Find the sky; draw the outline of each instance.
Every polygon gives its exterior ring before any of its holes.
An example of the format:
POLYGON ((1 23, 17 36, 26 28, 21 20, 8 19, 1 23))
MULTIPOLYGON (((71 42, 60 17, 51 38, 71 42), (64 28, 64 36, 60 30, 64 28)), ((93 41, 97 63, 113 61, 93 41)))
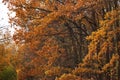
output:
POLYGON ((4 5, 2 2, 2 0, 0 0, 0 27, 4 27, 4 29, 2 29, 2 32, 5 32, 6 28, 9 29, 11 35, 13 35, 15 31, 16 30, 12 27, 10 27, 8 13, 9 13, 9 9, 8 11, 7 5, 4 5))
POLYGON ((8 15, 7 14, 9 10, 8 10, 7 6, 2 3, 2 0, 0 0, 0 27, 3 26, 9 25, 8 20, 9 22, 8 15))

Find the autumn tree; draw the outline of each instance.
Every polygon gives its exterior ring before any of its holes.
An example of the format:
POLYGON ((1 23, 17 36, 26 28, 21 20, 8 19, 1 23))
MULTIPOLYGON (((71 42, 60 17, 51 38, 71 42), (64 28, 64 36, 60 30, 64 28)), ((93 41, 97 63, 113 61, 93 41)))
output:
POLYGON ((1 58, 0 63, 0 80, 16 80, 17 76, 16 78, 16 72, 14 67, 11 63, 12 58, 13 54, 12 52, 11 54, 11 51, 9 47, 8 46, 8 45, 1 43, 0 46, 0 60, 1 58))
POLYGON ((58 79, 56 80, 80 79, 84 78, 85 79, 91 78, 100 79, 102 76, 105 80, 107 76, 108 77, 112 79, 116 79, 120 74, 119 73, 119 69, 117 69, 119 64, 118 62, 119 56, 119 35, 119 8, 118 10, 119 4, 119 0, 83 0, 28 0, 30 1, 24 0, 2 0, 5 1, 3 2, 8 4, 8 8, 12 11, 16 13, 15 17, 10 18, 10 22, 15 25, 21 27, 14 35, 14 39, 17 45, 21 45, 18 48, 18 57, 21 56, 20 60, 21 64, 16 64, 16 68, 18 65, 21 71, 20 77, 21 75, 20 80, 29 79, 33 79, 33 78, 45 80, 53 80, 58 79), (114 75, 109 75, 114 73, 111 72, 113 68, 116 68, 115 72, 118 72, 114 75), (108 66, 112 64, 114 66, 108 66), (115 76, 117 77, 112 77, 115 76))
POLYGON ((88 47, 89 50, 88 53, 83 60, 83 63, 80 63, 79 68, 75 69, 74 73, 76 74, 80 74, 82 76, 86 77, 86 75, 89 76, 87 75, 88 73, 90 77, 92 76, 93 78, 93 76, 97 77, 95 79, 99 80, 99 79, 101 80, 101 78, 107 78, 109 80, 108 78, 111 78, 116 80, 120 79, 118 77, 118 73, 119 57, 118 46, 117 46, 119 41, 113 41, 116 40, 116 34, 119 34, 119 27, 118 27, 115 25, 114 25, 119 18, 118 19, 119 11, 117 10, 113 10, 113 11, 106 13, 105 20, 104 20, 100 22, 101 28, 94 32, 93 31, 91 35, 87 37, 88 40, 92 40, 91 41, 88 47), (102 77, 103 76, 105 77, 102 77))

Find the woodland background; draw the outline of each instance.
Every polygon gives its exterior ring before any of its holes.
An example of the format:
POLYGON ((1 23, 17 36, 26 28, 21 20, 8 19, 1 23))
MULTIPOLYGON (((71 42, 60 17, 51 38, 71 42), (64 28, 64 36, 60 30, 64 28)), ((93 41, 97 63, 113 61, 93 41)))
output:
MULTIPOLYGON (((3 0, 3 3, 8 5, 9 10, 17 14, 13 17, 9 16, 10 23, 13 27, 15 26, 16 31, 12 38, 9 32, 6 32, 6 34, 0 33, 0 36, 4 38, 0 40, 0 80, 120 80, 120 0, 3 0)), ((2 26, 1 29, 2 31, 2 26)))

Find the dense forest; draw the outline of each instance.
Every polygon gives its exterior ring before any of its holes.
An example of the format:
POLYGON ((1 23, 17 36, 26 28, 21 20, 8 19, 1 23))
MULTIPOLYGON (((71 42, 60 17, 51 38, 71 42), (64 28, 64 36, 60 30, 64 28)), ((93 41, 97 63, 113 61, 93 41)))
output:
POLYGON ((120 80, 120 0, 3 0, 3 3, 7 5, 10 11, 16 14, 13 18, 9 13, 9 21, 11 26, 15 27, 16 31, 11 39, 10 34, 8 31, 5 35, 0 34, 4 39, 0 40, 0 80, 120 80))

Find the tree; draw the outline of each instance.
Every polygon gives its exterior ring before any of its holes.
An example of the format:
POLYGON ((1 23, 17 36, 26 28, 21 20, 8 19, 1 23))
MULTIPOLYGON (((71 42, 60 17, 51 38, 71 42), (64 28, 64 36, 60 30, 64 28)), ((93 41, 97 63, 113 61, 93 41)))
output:
POLYGON ((100 25, 102 26, 96 31, 94 33, 93 31, 91 35, 86 38, 89 40, 91 40, 89 45, 88 48, 89 48, 88 53, 83 60, 83 63, 80 63, 79 67, 74 70, 74 71, 75 74, 79 74, 81 76, 87 77, 85 76, 91 77, 95 76, 95 79, 99 80, 99 79, 101 80, 101 78, 105 79, 107 78, 108 80, 113 79, 117 80, 119 79, 118 75, 119 75, 118 71, 119 69, 118 64, 119 66, 119 59, 120 55, 119 57, 118 45, 117 47, 119 40, 119 39, 115 36, 120 34, 119 32, 120 28, 119 27, 115 25, 118 20, 119 20, 118 15, 119 17, 119 11, 117 10, 112 10, 114 11, 107 12, 105 16, 105 20, 101 21, 100 25), (87 75, 88 73, 89 75, 89 76, 87 75), (102 77, 103 76, 105 77, 102 77))
POLYGON ((0 72, 0 79, 3 80, 17 80, 16 70, 15 72, 14 68, 10 67, 12 66, 8 66, 4 68, 2 72, 0 72))
POLYGON ((10 49, 9 51, 8 45, 2 43, 1 45, 0 43, 0 60, 1 58, 0 65, 0 80, 16 80, 16 72, 14 67, 12 66, 11 62, 12 54, 10 49))
MULTIPOLYGON (((66 79, 70 78, 79 79, 91 78, 100 79, 101 75, 102 76, 104 80, 106 77, 112 78, 110 79, 117 79, 112 77, 115 75, 108 75, 107 71, 109 71, 108 68, 113 71, 112 69, 116 67, 117 68, 119 64, 118 64, 118 59, 120 58, 115 56, 120 54, 119 53, 119 37, 116 35, 120 35, 119 32, 119 11, 118 9, 119 5, 119 1, 117 0, 113 0, 109 1, 105 0, 43 0, 28 0, 30 1, 22 0, 12 0, 6 1, 8 0, 2 0, 6 3, 8 3, 8 8, 16 13, 16 16, 10 19, 11 23, 21 27, 14 35, 14 40, 19 47, 18 54, 19 52, 18 57, 21 56, 20 61, 21 63, 17 65, 21 70, 21 76, 22 80, 30 78, 32 79, 35 78, 45 80, 66 79), (112 63, 117 62, 114 66, 110 67, 109 64, 114 64, 112 63), (89 74, 88 76, 85 74, 89 74), (64 75, 65 73, 66 77, 64 75)), ((114 71, 118 73, 115 73, 119 75, 119 71, 114 71)), ((19 62, 19 59, 15 59, 18 60, 19 62)))

